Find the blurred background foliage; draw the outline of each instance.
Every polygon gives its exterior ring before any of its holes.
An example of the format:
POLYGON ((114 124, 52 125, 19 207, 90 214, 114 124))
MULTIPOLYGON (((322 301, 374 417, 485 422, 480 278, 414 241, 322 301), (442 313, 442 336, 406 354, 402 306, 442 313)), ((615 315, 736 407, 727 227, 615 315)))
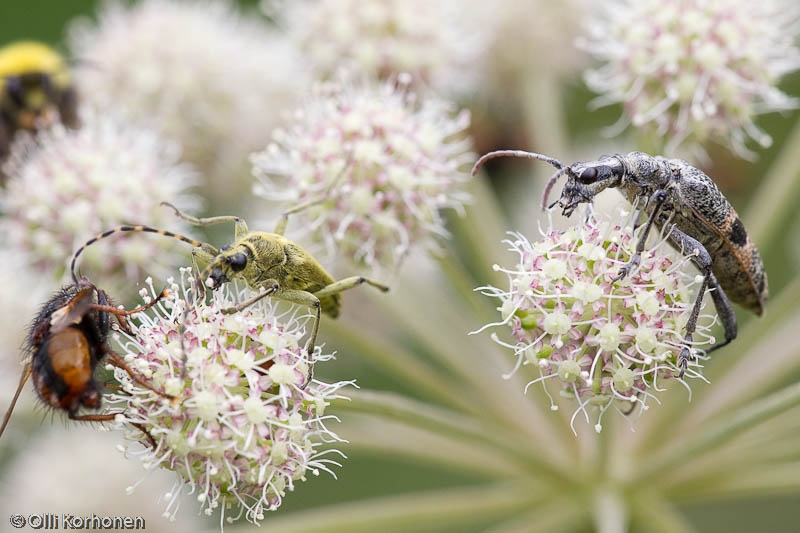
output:
MULTIPOLYGON (((303 515, 320 506, 424 489, 429 490, 477 485, 492 478, 427 461, 416 461, 401 454, 378 453, 341 446, 348 456, 343 468, 336 470, 337 480, 324 475, 307 483, 302 483, 286 499, 279 510, 264 519, 261 531, 286 531, 287 521, 277 529, 270 523, 281 516, 299 512, 303 515)), ((800 495, 773 493, 714 502, 680 504, 689 523, 698 531, 748 532, 757 530, 777 532, 796 532, 800 495)), ((512 79, 505 91, 487 98, 468 99, 462 103, 472 110, 476 153, 502 148, 530 149, 568 159, 572 156, 549 152, 547 132, 535 131, 524 125, 526 80, 512 79)), ((770 211, 771 205, 754 204, 761 178, 771 166, 800 116, 797 111, 781 115, 773 114, 762 117, 758 123, 777 140, 752 163, 725 155, 723 147, 711 152, 712 165, 706 168, 741 214, 757 217, 761 211, 770 211)), ((48 42, 63 51, 64 25, 76 15, 92 15, 100 3, 86 0, 0 2, 0 44, 24 38, 48 42)), ((505 228, 516 229, 523 225, 532 233, 533 225, 528 214, 538 210, 538 195, 531 184, 534 173, 539 178, 547 173, 525 161, 507 160, 488 166, 498 204, 505 207, 505 228)), ((621 108, 614 106, 590 113, 585 110, 593 95, 576 74, 562 80, 560 97, 566 119, 565 134, 577 146, 583 145, 575 160, 600 155, 589 151, 602 128, 614 122, 621 108)), ((358 358, 358 342, 344 334, 331 334, 331 324, 323 322, 320 338, 339 353, 337 362, 318 370, 320 376, 331 379, 356 379, 361 387, 374 390, 390 390, 412 395, 416 392, 379 367, 358 358)), ((764 249, 772 296, 797 277, 800 235, 800 211, 791 208, 776 225, 785 230, 769 234, 775 242, 757 244, 764 249)), ((93 440, 97 431, 47 416, 27 423, 28 438, 19 434, 0 444, 0 492, 7 495, 2 508, 14 513, 15 486, 8 486, 10 465, 14 458, 9 446, 25 448, 37 433, 61 430, 93 440)), ((467 224, 455 217, 449 217, 456 240, 448 246, 459 268, 468 271, 476 279, 492 275, 489 264, 477 264, 467 250, 474 246, 467 224)), ((385 531, 483 531, 506 519, 502 507, 496 515, 477 519, 466 511, 461 520, 454 516, 451 523, 432 526, 399 526, 385 531)), ((103 478, 122 461, 118 456, 75 472, 75 483, 83 476, 103 478)), ((53 455, 41 458, 42 463, 70 462, 74 451, 66 446, 76 444, 76 438, 53 455)), ((148 519, 148 530, 189 530, 184 522, 167 525, 157 515, 148 519)), ((372 297, 354 293, 347 296, 349 309, 373 309, 372 297)), ((360 313, 345 313, 344 333, 366 327, 360 313)), ((794 73, 780 85, 788 94, 800 95, 800 74, 794 73)), ((48 467, 29 474, 41 477, 31 490, 49 491, 48 467)), ((742 329, 746 328, 752 317, 739 311, 742 329)), ((184 502, 184 514, 193 514, 193 500, 184 502)), ((425 347, 408 346, 410 350, 424 358, 425 347)), ((464 333, 481 325, 464 322, 464 333)), ((38 501, 34 493, 25 495, 27 504, 38 501)), ((256 9, 257 1, 242 2, 247 9, 256 9)), ((476 297, 475 307, 482 308, 489 305, 476 297)), ((482 214, 473 209, 468 214, 480 220, 482 214)), ((795 381, 800 375, 785 376, 785 382, 795 381)), ((217 527, 212 519, 206 526, 212 531, 217 527)), ((87 492, 82 496, 90 501, 96 496, 87 492)), ((517 50, 522 57, 535 51, 517 50)), ((381 333, 391 336, 391 325, 381 333)), ((148 480, 140 489, 147 492, 148 480)), ((725 350, 714 356, 726 357, 725 350)), ((169 36, 165 36, 165 46, 169 46, 169 36)), ((640 523, 638 531, 648 531, 640 523)), ((33 397, 31 389, 23 394, 33 397)), ((766 321, 772 319, 768 309, 766 321)))

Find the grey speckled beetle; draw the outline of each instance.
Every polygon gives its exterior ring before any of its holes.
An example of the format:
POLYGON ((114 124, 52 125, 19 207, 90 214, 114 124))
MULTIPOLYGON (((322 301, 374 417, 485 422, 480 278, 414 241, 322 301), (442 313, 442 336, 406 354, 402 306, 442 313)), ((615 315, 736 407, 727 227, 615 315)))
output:
POLYGON ((668 224, 667 238, 676 249, 690 256, 705 276, 686 325, 685 344, 679 356, 682 377, 691 356, 690 346, 705 292, 710 287, 712 298, 724 329, 725 340, 709 348, 710 352, 730 343, 737 336, 737 321, 730 300, 761 316, 768 296, 767 278, 762 260, 736 212, 712 180, 704 173, 683 160, 671 159, 635 151, 625 155, 603 156, 597 160, 564 165, 558 160, 539 154, 516 150, 502 150, 485 154, 474 164, 473 175, 489 159, 507 156, 529 158, 544 161, 558 169, 546 185, 542 201, 542 209, 559 205, 564 216, 570 216, 579 204, 591 202, 596 195, 606 188, 618 188, 634 206, 638 206, 647 216, 646 224, 637 243, 635 254, 613 280, 619 281, 629 274, 639 263, 650 230, 654 223, 659 229, 668 224), (567 180, 559 200, 548 206, 547 201, 550 191, 561 176, 566 174, 567 180))

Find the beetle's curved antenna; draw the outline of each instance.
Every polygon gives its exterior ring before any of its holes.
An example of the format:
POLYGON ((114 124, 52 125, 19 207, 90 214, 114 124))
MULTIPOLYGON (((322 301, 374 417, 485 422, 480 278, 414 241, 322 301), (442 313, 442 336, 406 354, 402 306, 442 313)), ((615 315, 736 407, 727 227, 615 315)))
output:
POLYGON ((534 159, 546 162, 559 170, 550 178, 545 186, 542 199, 542 209, 545 210, 553 205, 547 207, 547 201, 550 192, 559 178, 564 174, 573 174, 570 167, 566 166, 558 160, 541 154, 520 150, 499 150, 484 154, 474 165, 472 171, 473 177, 483 165, 488 160, 500 157, 514 157, 534 159))
POLYGON ((78 258, 86 248, 98 241, 120 232, 148 232, 179 240, 195 247, 200 247, 203 243, 179 234, 164 230, 143 225, 129 226, 131 225, 123 225, 108 230, 88 240, 74 252, 70 264, 70 269, 74 283, 78 283, 79 278, 76 267, 76 263, 78 258))
POLYGON ((500 157, 513 157, 535 159, 547 162, 559 170, 565 167, 559 160, 541 154, 520 150, 499 150, 487 153, 480 157, 478 161, 474 165, 471 174, 474 176, 483 165, 489 160, 500 157))
POLYGON ((547 203, 549 196, 550 192, 555 185, 558 179, 564 174, 574 174, 569 167, 563 167, 553 174, 545 186, 544 190, 543 190, 541 207, 543 211, 551 208, 556 205, 557 201, 552 204, 551 203, 548 207, 547 203))

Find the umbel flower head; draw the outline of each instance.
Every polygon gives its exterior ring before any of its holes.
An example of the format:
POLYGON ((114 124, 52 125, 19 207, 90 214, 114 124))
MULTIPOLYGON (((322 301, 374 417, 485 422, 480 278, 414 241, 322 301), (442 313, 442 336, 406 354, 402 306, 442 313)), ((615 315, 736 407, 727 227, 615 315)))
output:
POLYGON ((586 22, 589 34, 580 45, 605 63, 601 68, 587 72, 585 79, 590 88, 602 95, 595 102, 601 105, 622 103, 625 114, 618 125, 624 127, 629 123, 645 132, 668 139, 664 152, 671 154, 680 145, 702 155, 702 146, 709 138, 725 143, 740 157, 751 158, 755 155, 747 146, 750 140, 763 147, 771 144, 771 138, 753 123, 756 115, 797 107, 797 100, 786 95, 775 86, 783 75, 800 68, 800 50, 795 43, 800 31, 800 11, 796 2, 779 0, 750 1, 744 0, 683 0, 675 2, 624 0, 620 2, 602 2, 596 5, 598 14, 586 22))
POLYGON ((70 26, 69 40, 72 56, 80 60, 75 81, 83 100, 116 107, 131 117, 152 119, 167 136, 180 141, 185 149, 184 157, 202 171, 212 196, 217 200, 239 201, 250 192, 247 153, 265 146, 280 117, 279 111, 295 105, 299 87, 305 86, 304 63, 288 41, 269 28, 256 16, 249 17, 239 11, 233 2, 202 0, 144 0, 136 3, 104 2, 96 22, 80 19, 70 26))
POLYGON ((289 204, 322 201, 302 213, 317 241, 322 241, 330 252, 377 270, 395 268, 413 247, 431 246, 434 235, 447 235, 439 210, 445 208, 461 209, 468 196, 460 187, 469 179, 470 143, 464 134, 470 120, 467 110, 455 113, 452 104, 433 98, 420 99, 406 87, 407 77, 387 82, 371 83, 366 81, 327 83, 319 85, 303 107, 297 110, 289 127, 275 132, 268 149, 251 157, 258 183, 254 188, 255 195, 289 204))
MULTIPOLYGON (((85 109, 81 117, 82 128, 75 130, 58 125, 32 136, 18 137, 12 148, 12 153, 4 168, 10 178, 1 204, 6 215, 2 222, 2 230, 8 234, 8 243, 22 251, 38 273, 59 279, 73 250, 102 231, 121 224, 140 223, 161 226, 169 221, 171 227, 184 226, 158 204, 166 198, 187 208, 197 204, 196 197, 187 193, 188 187, 194 184, 194 175, 185 164, 180 163, 180 145, 167 140, 150 128, 124 120, 113 113, 85 109)), ((153 265, 153 257, 175 247, 165 240, 121 236, 89 249, 83 258, 82 271, 101 276, 124 272, 130 281, 140 279, 141 270, 153 265)))
POLYGON ((439 90, 465 91, 478 80, 474 63, 482 48, 482 25, 464 9, 463 2, 450 0, 432 2, 425 0, 382 0, 364 3, 357 0, 325 0, 305 1, 287 2, 287 32, 309 59, 320 78, 329 78, 344 66, 385 80, 401 72, 407 72, 416 83, 422 82, 439 90))
MULTIPOLYGON (((495 269, 508 274, 509 288, 503 289, 489 286, 480 289, 483 294, 499 298, 502 321, 484 326, 508 326, 514 343, 506 343, 494 332, 491 338, 514 351, 517 361, 513 373, 523 366, 534 376, 528 384, 550 381, 558 381, 562 394, 578 404, 571 422, 582 412, 588 423, 593 416, 596 430, 600 432, 603 413, 613 405, 620 412, 630 412, 638 402, 644 410, 668 380, 679 375, 678 357, 684 344, 684 331, 701 278, 689 267, 690 258, 673 253, 662 237, 657 245, 647 247, 639 265, 622 281, 612 281, 632 256, 636 242, 631 229, 596 219, 592 216, 584 224, 561 231, 548 231, 539 242, 531 243, 521 234, 511 233, 512 239, 505 241, 518 256, 518 264, 508 268, 495 265, 495 269)), ((708 318, 702 316, 691 349, 695 356, 701 356, 696 347, 712 342, 708 318)), ((702 378, 700 363, 692 361, 686 371, 686 377, 702 378)))
MULTIPOLYGON (((209 304, 199 303, 186 313, 189 269, 182 269, 180 284, 170 279, 170 299, 133 319, 135 336, 118 338, 127 363, 157 389, 174 397, 170 400, 133 382, 127 373, 116 368, 116 376, 124 388, 111 399, 125 409, 116 421, 129 430, 126 434, 146 448, 138 453, 145 468, 159 467, 177 472, 178 480, 168 496, 167 517, 175 514, 180 493, 187 487, 201 503, 206 514, 212 514, 216 508, 239 507, 239 515, 254 523, 263 518, 264 512, 278 508, 285 494, 310 473, 315 475, 338 463, 325 457, 338 449, 317 450, 322 445, 340 440, 326 426, 325 408, 330 400, 340 398, 339 389, 353 382, 326 383, 308 377, 311 364, 333 358, 315 347, 312 361, 308 361, 303 342, 305 322, 290 311, 280 315, 267 297, 239 312, 227 315, 221 311, 254 294, 249 290, 236 290, 228 283, 215 292, 209 304), (181 376, 185 352, 185 377, 181 376)), ((156 294, 149 278, 150 295, 141 290, 146 302, 156 294)))

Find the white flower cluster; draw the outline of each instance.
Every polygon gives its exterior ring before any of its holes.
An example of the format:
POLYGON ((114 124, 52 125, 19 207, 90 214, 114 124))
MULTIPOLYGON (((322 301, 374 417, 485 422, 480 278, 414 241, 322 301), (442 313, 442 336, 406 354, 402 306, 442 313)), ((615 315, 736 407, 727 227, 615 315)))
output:
MULTIPOLYGON (((627 405, 621 411, 628 411, 638 403, 645 408, 666 380, 676 377, 680 371, 678 357, 684 345, 684 330, 699 286, 697 274, 690 272, 690 258, 678 255, 663 242, 649 248, 643 253, 640 264, 624 280, 614 281, 620 269, 632 256, 636 244, 630 227, 622 227, 593 219, 564 231, 548 231, 539 242, 532 243, 518 233, 507 241, 519 262, 511 268, 495 267, 509 276, 509 288, 483 287, 481 293, 501 299, 501 321, 483 327, 508 325, 515 342, 511 345, 492 333, 494 341, 513 350, 517 360, 514 372, 522 365, 528 366, 535 377, 528 384, 550 380, 559 381, 562 394, 579 403, 572 420, 581 412, 590 421, 589 408, 596 408, 596 429, 600 431, 603 412, 621 401, 627 405)), ((706 316, 698 324, 691 350, 696 357, 703 354, 696 348, 713 343, 706 316)), ((686 376, 702 378, 701 367, 696 360, 689 363, 686 376)))
MULTIPOLYGON (((135 335, 117 339, 129 366, 163 394, 158 394, 132 381, 126 371, 116 368, 116 376, 124 389, 111 397, 112 403, 124 408, 116 421, 130 430, 126 434, 146 447, 140 454, 145 468, 160 467, 177 472, 179 479, 169 495, 166 515, 175 514, 179 495, 186 485, 197 496, 207 514, 236 505, 247 520, 255 522, 263 518, 265 511, 277 509, 287 491, 292 491, 296 482, 338 463, 326 457, 337 449, 317 450, 322 445, 340 440, 326 426, 325 407, 338 396, 341 388, 353 382, 326 383, 309 379, 310 364, 333 358, 314 348, 314 361, 308 361, 301 341, 305 332, 302 321, 290 313, 277 314, 275 305, 266 298, 240 312, 228 314, 221 311, 252 295, 250 289, 236 290, 229 283, 216 290, 210 304, 201 303, 186 310, 191 297, 185 282, 190 269, 183 269, 181 283, 169 282, 171 293, 166 301, 132 319, 135 335)), ((150 294, 142 290, 146 302, 156 294, 150 279, 150 294)))
POLYGON ((669 140, 664 152, 671 154, 681 145, 697 153, 709 138, 726 143, 740 156, 752 159, 754 155, 747 145, 751 139, 762 147, 771 144, 771 138, 754 124, 755 115, 795 108, 798 102, 775 87, 783 75, 800 68, 800 49, 795 42, 800 32, 800 11, 796 2, 780 0, 684 0, 673 2, 650 0, 622 0, 609 7, 607 3, 598 4, 597 15, 587 20, 588 36, 578 44, 605 63, 599 69, 588 71, 585 78, 590 88, 601 94, 596 104, 622 103, 626 113, 619 126, 628 124, 669 140))
POLYGON ((435 99, 418 99, 399 79, 378 84, 363 81, 321 84, 302 108, 297 110, 289 127, 275 132, 274 141, 266 150, 251 157, 258 185, 253 189, 256 195, 286 204, 320 201, 302 213, 315 239, 325 243, 329 254, 351 259, 376 269, 395 269, 414 246, 424 247, 433 244, 432 236, 447 234, 440 212, 442 208, 460 209, 469 196, 459 188, 469 179, 468 168, 471 163, 470 142, 464 135, 470 119, 466 110, 456 114, 449 103, 435 99))
MULTIPOLYGON (((5 216, 0 223, 9 240, 8 244, 25 253, 37 272, 59 280, 73 251, 91 237, 120 224, 143 223, 158 226, 170 222, 171 227, 186 228, 159 204, 166 198, 185 208, 197 205, 197 199, 186 192, 196 178, 186 165, 179 162, 181 149, 177 143, 169 142, 152 129, 123 120, 112 113, 86 111, 83 115, 81 129, 70 129, 57 125, 36 135, 18 139, 4 168, 10 178, 1 201, 5 216)), ((120 235, 86 251, 81 270, 97 279, 114 279, 113 273, 124 273, 129 281, 141 279, 141 272, 154 265, 153 257, 163 256, 163 250, 174 249, 174 244, 163 239, 146 239, 120 235)))

